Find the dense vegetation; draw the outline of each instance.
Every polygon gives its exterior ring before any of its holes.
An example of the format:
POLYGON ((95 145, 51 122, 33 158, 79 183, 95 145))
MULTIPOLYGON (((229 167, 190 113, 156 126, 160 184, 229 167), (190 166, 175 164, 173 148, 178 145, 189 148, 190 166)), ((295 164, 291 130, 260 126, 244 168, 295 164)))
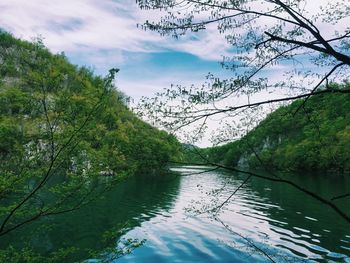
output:
MULTIPOLYGON (((350 94, 331 94, 327 93, 311 97, 304 104, 304 100, 298 100, 287 106, 281 107, 269 115, 254 129, 241 139, 222 146, 204 149, 199 150, 201 153, 214 163, 222 163, 229 166, 243 166, 253 168, 272 168, 286 170, 317 170, 321 171, 334 170, 342 172, 350 169, 350 154, 348 150, 350 146, 350 94)), ((333 84, 326 87, 329 89, 349 89, 350 85, 348 83, 341 85, 333 84)), ((192 156, 192 160, 200 162, 200 158, 192 156)))
MULTIPOLYGON (((113 80, 118 70, 114 69, 104 78, 94 75, 92 71, 84 67, 80 68, 69 63, 63 54, 52 55, 43 45, 40 40, 32 43, 16 39, 7 33, 1 31, 0 36, 0 202, 0 241, 19 229, 43 217, 56 215, 75 210, 97 198, 115 182, 126 176, 141 172, 147 173, 165 166, 170 159, 175 159, 179 156, 180 146, 176 138, 147 124, 139 119, 127 108, 127 98, 113 86, 113 80), (107 175, 109 180, 100 180, 107 175)), ((18 261, 25 261, 22 257, 18 261)))

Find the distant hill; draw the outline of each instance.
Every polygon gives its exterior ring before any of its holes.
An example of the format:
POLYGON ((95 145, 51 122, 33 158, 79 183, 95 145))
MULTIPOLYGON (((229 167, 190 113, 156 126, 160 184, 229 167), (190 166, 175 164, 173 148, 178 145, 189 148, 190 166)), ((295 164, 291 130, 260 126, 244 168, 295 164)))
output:
MULTIPOLYGON (((311 97, 301 108, 303 100, 297 100, 287 106, 282 107, 270 114, 254 129, 241 139, 219 147, 207 148, 201 150, 202 154, 206 156, 212 161, 218 163, 222 163, 229 166, 240 166, 253 168, 266 167, 285 170, 312 170, 325 171, 334 170, 342 172, 350 169, 350 94, 328 93, 311 97)), ((330 85, 329 89, 350 89, 350 84, 346 83, 341 85, 335 84, 330 85)))

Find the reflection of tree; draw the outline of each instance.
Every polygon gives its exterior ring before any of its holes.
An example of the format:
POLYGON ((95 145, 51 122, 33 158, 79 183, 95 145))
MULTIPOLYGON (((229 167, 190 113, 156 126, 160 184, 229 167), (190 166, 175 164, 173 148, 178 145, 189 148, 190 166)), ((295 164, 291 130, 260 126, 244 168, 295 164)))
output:
POLYGON ((246 243, 246 247, 251 248, 252 250, 252 254, 259 253, 263 255, 265 257, 271 262, 276 263, 276 262, 273 256, 272 256, 267 252, 263 249, 256 245, 254 241, 252 241, 248 238, 244 236, 236 231, 235 231, 227 224, 222 221, 219 217, 215 217, 215 220, 219 222, 225 229, 234 235, 238 236, 243 239, 246 243))
MULTIPOLYGON (((272 219, 269 223, 278 229, 281 225, 277 222, 282 222, 289 223, 282 226, 292 232, 296 231, 293 227, 310 230, 310 233, 320 234, 316 237, 325 248, 330 248, 332 251, 343 254, 348 254, 347 250, 341 248, 340 240, 344 239, 348 225, 345 221, 337 220, 336 214, 331 209, 327 209, 321 204, 316 202, 310 198, 306 198, 298 195, 298 191, 292 188, 270 182, 267 182, 258 179, 250 181, 249 188, 253 191, 269 204, 274 204, 279 206, 279 208, 267 206, 265 211, 268 217, 272 219), (331 232, 324 232, 325 228, 331 232), (268 191, 264 190, 268 187, 268 191)), ((323 193, 324 196, 331 196, 340 189, 349 190, 349 183, 346 177, 341 177, 323 178, 322 175, 314 175, 307 175, 292 175, 295 181, 311 189, 316 188, 323 193), (304 176, 310 176, 309 180, 304 176)), ((345 211, 349 211, 350 207, 350 203, 345 203, 341 208, 345 211)), ((305 238, 312 243, 311 238, 305 238)))
POLYGON ((17 245, 21 242, 25 242, 29 240, 29 244, 45 253, 48 253, 58 248, 75 247, 80 249, 70 259, 78 260, 87 256, 88 249, 99 251, 105 249, 103 241, 101 242, 106 231, 116 229, 111 238, 115 240, 127 231, 138 226, 144 221, 151 219, 157 212, 171 209, 179 189, 180 178, 171 176, 170 180, 166 175, 161 179, 151 176, 143 176, 130 178, 119 184, 108 192, 104 194, 103 199, 97 200, 92 203, 88 206, 71 213, 60 216, 40 220, 32 225, 17 231, 5 241, 11 240, 12 244, 17 245), (125 227, 122 233, 118 227, 121 226, 125 227), (15 237, 19 235, 23 236, 20 241, 15 237))
MULTIPOLYGON (((300 255, 305 258, 299 251, 308 250, 327 260, 335 259, 323 251, 330 251, 343 256, 348 254, 348 249, 340 247, 345 245, 341 240, 349 240, 345 236, 348 225, 346 221, 338 220, 336 214, 311 198, 299 195, 297 190, 282 184, 278 184, 261 179, 253 178, 244 184, 244 188, 239 190, 229 201, 225 202, 230 195, 243 183, 246 178, 244 174, 234 174, 219 170, 213 174, 209 172, 207 176, 216 176, 221 179, 217 182, 217 187, 211 191, 204 187, 204 192, 209 193, 199 203, 200 207, 190 207, 190 212, 197 216, 205 214, 219 222, 233 237, 238 242, 225 242, 234 249, 250 254, 261 255, 269 260, 267 255, 277 262, 301 262, 298 257, 288 256, 286 251, 290 251, 292 255, 300 255), (296 248, 288 247, 295 244, 296 248), (260 222, 262 229, 258 229, 260 222), (260 231, 265 232, 260 235, 260 231)), ((320 190, 326 196, 333 196, 339 189, 349 191, 348 177, 340 177, 324 178, 319 175, 291 175, 295 182, 308 188, 320 190)), ((345 211, 350 210, 349 202, 341 208, 345 211)))

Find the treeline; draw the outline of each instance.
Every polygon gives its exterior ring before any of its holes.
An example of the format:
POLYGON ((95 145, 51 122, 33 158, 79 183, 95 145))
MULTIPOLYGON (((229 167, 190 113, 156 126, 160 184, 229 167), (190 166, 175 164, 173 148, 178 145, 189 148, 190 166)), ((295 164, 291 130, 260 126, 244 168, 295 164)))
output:
MULTIPOLYGON (((200 154, 212 162, 224 164, 228 166, 242 166, 256 169, 263 168, 287 170, 311 170, 326 171, 333 170, 342 172, 350 170, 350 94, 332 93, 326 93, 310 97, 307 101, 301 100, 295 101, 289 105, 281 107, 269 115, 255 128, 239 140, 218 147, 199 149, 200 154)), ((350 83, 343 84, 331 84, 323 89, 350 89, 350 83)), ((187 158, 192 161, 204 161, 193 151, 187 158)))

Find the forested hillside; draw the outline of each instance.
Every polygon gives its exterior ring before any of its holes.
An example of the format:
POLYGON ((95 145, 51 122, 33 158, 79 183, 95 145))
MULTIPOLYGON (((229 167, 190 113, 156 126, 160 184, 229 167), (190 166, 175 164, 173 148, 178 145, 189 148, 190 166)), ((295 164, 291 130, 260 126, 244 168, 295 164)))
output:
POLYGON ((127 98, 114 87, 113 81, 118 69, 112 69, 107 77, 95 76, 91 70, 70 64, 63 54, 54 55, 45 48, 40 40, 32 43, 16 39, 7 33, 1 31, 0 36, 0 205, 0 246, 6 250, 6 236, 43 217, 52 216, 72 211, 96 199, 113 184, 126 176, 138 173, 150 173, 154 170, 164 168, 169 160, 179 158, 180 146, 176 138, 147 124, 139 119, 127 108, 127 98))
POLYGON ((1 131, 0 151, 2 171, 12 171, 13 168, 20 169, 20 163, 26 160, 33 159, 41 151, 40 162, 49 160, 51 154, 56 155, 62 147, 75 147, 69 152, 70 157, 65 159, 65 168, 72 170, 82 169, 100 172, 107 169, 114 174, 123 171, 127 168, 133 170, 162 166, 176 153, 178 144, 175 138, 162 131, 156 129, 138 119, 126 106, 127 97, 115 89, 112 82, 116 70, 105 78, 95 76, 88 68, 79 68, 69 63, 64 55, 52 55, 40 42, 32 43, 18 40, 6 33, 0 33, 0 51, 1 73, 0 92, 1 131))
MULTIPOLYGON (((254 129, 241 139, 219 147, 203 149, 200 151, 212 161, 218 163, 223 163, 230 166, 243 166, 253 168, 269 168, 295 170, 317 170, 321 171, 334 170, 342 172, 350 169, 349 161, 350 157, 350 94, 321 94, 311 97, 305 102, 302 100, 298 100, 287 106, 282 107, 270 114, 254 129)), ((329 85, 328 89, 349 89, 350 85, 348 83, 340 85, 335 84, 329 85)))

